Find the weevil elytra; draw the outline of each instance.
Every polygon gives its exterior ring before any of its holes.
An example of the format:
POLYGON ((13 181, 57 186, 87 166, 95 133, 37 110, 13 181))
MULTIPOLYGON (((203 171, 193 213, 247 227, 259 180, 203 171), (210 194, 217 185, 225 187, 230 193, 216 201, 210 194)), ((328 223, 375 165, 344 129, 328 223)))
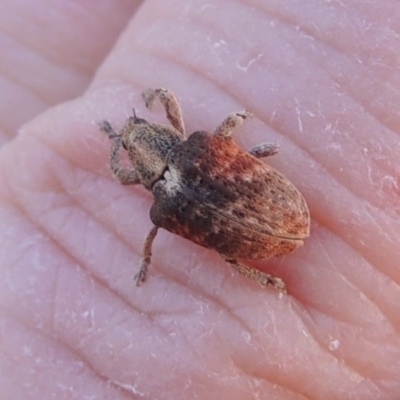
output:
POLYGON ((270 284, 282 292, 287 291, 284 282, 279 278, 240 263, 237 259, 258 260, 286 254, 303 245, 303 239, 309 236, 310 218, 308 207, 302 195, 287 178, 259 159, 277 154, 277 144, 264 143, 246 151, 240 148, 231 137, 232 130, 252 115, 247 111, 236 112, 227 116, 213 133, 197 131, 186 137, 180 106, 174 94, 168 89, 150 89, 142 94, 148 108, 158 97, 172 126, 150 123, 134 114, 127 119, 120 133, 116 132, 108 121, 101 122, 100 127, 112 141, 110 161, 112 173, 122 185, 140 184, 153 193, 154 199, 150 214, 153 227, 146 237, 139 271, 135 277, 137 286, 145 281, 151 258, 153 241, 160 227, 210 249, 217 251, 226 262, 237 271, 264 286, 270 284), (133 168, 120 167, 120 156, 121 146, 127 151, 133 168))

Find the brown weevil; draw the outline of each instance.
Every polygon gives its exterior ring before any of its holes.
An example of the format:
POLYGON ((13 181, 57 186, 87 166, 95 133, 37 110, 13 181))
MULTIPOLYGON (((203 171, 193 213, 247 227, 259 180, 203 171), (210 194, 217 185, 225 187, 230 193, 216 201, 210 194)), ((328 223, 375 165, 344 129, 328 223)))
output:
POLYGON ((303 239, 309 236, 310 217, 307 205, 302 195, 287 178, 261 161, 260 158, 277 154, 278 145, 265 143, 244 152, 231 138, 231 131, 252 115, 247 110, 228 115, 213 133, 197 131, 186 137, 180 106, 174 94, 166 89, 149 89, 142 95, 148 109, 157 97, 162 104, 172 127, 150 123, 134 114, 127 121, 119 134, 107 121, 100 122, 100 127, 112 141, 111 152, 111 170, 117 180, 123 185, 140 184, 153 193, 154 201, 149 215, 154 225, 146 237, 139 271, 135 277, 137 286, 145 281, 152 254, 152 244, 160 227, 219 253, 225 261, 237 271, 264 286, 271 284, 281 292, 286 292, 285 284, 281 279, 240 263, 236 259, 260 260, 286 254, 303 245, 303 239), (134 168, 121 168, 120 163, 121 146, 127 151, 134 168))

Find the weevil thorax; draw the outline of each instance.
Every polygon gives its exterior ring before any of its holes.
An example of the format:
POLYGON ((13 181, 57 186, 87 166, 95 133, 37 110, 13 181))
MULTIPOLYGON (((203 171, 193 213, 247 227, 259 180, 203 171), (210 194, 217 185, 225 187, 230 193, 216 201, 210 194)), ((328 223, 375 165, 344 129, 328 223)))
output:
POLYGON ((157 124, 151 124, 145 120, 137 117, 134 112, 134 116, 129 118, 122 130, 122 141, 123 147, 127 150, 130 160, 138 174, 141 182, 150 191, 155 182, 161 178, 167 166, 169 153, 175 145, 184 140, 183 134, 173 128, 157 124))

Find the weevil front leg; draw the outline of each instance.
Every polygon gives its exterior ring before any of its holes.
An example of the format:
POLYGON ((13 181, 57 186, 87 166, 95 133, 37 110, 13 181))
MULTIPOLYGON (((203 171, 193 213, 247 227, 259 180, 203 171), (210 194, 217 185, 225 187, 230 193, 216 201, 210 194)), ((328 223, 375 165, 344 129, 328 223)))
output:
POLYGON ((225 258, 227 257, 222 256, 227 263, 235 270, 241 274, 255 281, 263 287, 271 285, 281 293, 286 293, 286 286, 283 280, 277 277, 274 277, 268 274, 257 269, 246 266, 240 263, 235 259, 225 258))
POLYGON ((271 156, 277 154, 280 146, 276 143, 263 143, 254 147, 247 151, 250 153, 250 154, 257 158, 261 158, 271 156))
POLYGON ((152 251, 152 245, 155 238, 157 234, 158 228, 157 226, 153 226, 153 227, 148 234, 145 241, 143 248, 143 254, 142 259, 140 265, 139 272, 135 275, 134 279, 136 283, 136 286, 138 286, 146 280, 148 267, 151 261, 152 251))
POLYGON ((252 118, 253 114, 246 110, 230 114, 229 114, 215 130, 214 133, 215 135, 222 136, 226 137, 231 135, 232 131, 237 127, 241 125, 245 119, 252 118))
POLYGON ((103 121, 99 123, 100 130, 106 133, 109 138, 112 142, 110 153, 110 164, 111 170, 114 176, 121 184, 125 185, 136 184, 140 183, 138 175, 134 169, 128 168, 120 168, 120 152, 122 145, 122 139, 121 135, 112 128, 111 124, 107 121, 103 121))
POLYGON ((157 96, 165 110, 167 118, 175 129, 179 131, 183 135, 184 139, 186 137, 184 123, 182 114, 180 106, 178 101, 176 97, 171 90, 159 88, 160 89, 148 89, 141 94, 145 102, 146 107, 150 109, 154 101, 157 96))

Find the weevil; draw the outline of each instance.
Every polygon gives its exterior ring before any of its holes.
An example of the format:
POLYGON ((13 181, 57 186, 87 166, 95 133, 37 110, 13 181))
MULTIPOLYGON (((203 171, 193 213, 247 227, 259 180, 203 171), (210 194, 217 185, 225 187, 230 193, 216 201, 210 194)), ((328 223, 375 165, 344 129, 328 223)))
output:
POLYGON ((187 137, 180 106, 175 95, 168 89, 148 89, 142 96, 148 109, 157 98, 164 107, 167 118, 172 126, 151 123, 137 116, 134 108, 132 116, 128 118, 120 133, 114 130, 108 121, 102 121, 99 125, 112 142, 110 157, 111 172, 122 185, 141 184, 154 195, 154 202, 149 213, 153 225, 145 240, 139 271, 134 278, 138 286, 145 281, 152 254, 152 245, 160 227, 204 247, 217 251, 232 268, 257 282, 264 287, 270 284, 283 293, 287 290, 282 279, 244 264, 237 260, 259 260, 284 255, 303 245, 303 240, 309 236, 310 224, 309 209, 303 196, 288 179, 259 159, 277 154, 279 145, 264 143, 245 151, 236 144, 231 136, 232 131, 253 115, 247 110, 229 114, 213 132, 197 131, 187 137), (121 147, 127 152, 133 168, 120 167, 121 147))

